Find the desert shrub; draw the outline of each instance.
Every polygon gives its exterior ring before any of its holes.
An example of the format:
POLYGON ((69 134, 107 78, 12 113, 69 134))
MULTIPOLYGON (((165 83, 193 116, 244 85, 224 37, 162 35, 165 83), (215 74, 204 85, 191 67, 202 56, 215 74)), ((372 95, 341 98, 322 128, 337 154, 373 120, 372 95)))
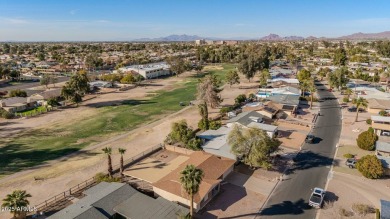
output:
POLYGON ((60 106, 60 105, 56 99, 54 98, 50 98, 47 102, 48 105, 53 107, 56 106, 60 106))
POLYGON ((343 208, 340 208, 339 211, 339 215, 343 217, 349 217, 353 216, 353 212, 347 210, 343 208))
POLYGON ((238 105, 239 105, 245 102, 247 99, 245 94, 242 94, 238 95, 235 99, 235 104, 238 105))
POLYGON ((27 97, 27 95, 26 91, 25 91, 18 89, 16 90, 14 90, 10 91, 9 96, 12 97, 27 97))
POLYGON ((108 174, 101 173, 97 173, 95 176, 96 180, 98 183, 103 182, 121 182, 121 178, 117 177, 112 177, 108 176, 108 174))
POLYGON ((256 100, 256 95, 254 93, 250 93, 248 96, 248 99, 252 101, 256 100))
POLYGON ((377 179, 381 177, 384 173, 384 170, 381 161, 374 155, 366 155, 357 161, 356 166, 357 170, 362 173, 363 176, 370 179, 377 179))
POLYGON ((385 89, 381 87, 376 89, 380 90, 378 91, 385 92, 385 89))
POLYGON ((223 107, 220 109, 220 113, 223 117, 223 115, 226 115, 226 113, 233 111, 233 107, 223 107))
POLYGON ((354 203, 352 206, 352 211, 361 216, 364 216, 370 213, 375 213, 375 211, 373 207, 369 205, 365 204, 358 203, 354 203))
POLYGON ((349 102, 349 98, 348 97, 344 97, 343 100, 344 104, 345 103, 349 102))
POLYGON ((215 130, 219 129, 222 125, 220 121, 210 121, 209 126, 209 127, 211 130, 215 130))
POLYGON ((10 119, 14 118, 14 114, 2 109, 0 109, 0 115, 1 117, 6 119, 10 119))
POLYGON ((342 156, 349 159, 349 158, 353 158, 356 157, 352 154, 349 153, 345 154, 342 156))
POLYGON ((194 138, 190 139, 186 145, 187 150, 188 149, 198 151, 196 150, 201 150, 202 140, 198 138, 194 138))
POLYGON ((385 110, 381 110, 379 113, 380 116, 387 116, 387 112, 385 110))
POLYGON ((369 132, 374 133, 375 130, 371 127, 369 127, 368 130, 369 132))
POLYGON ((367 124, 371 125, 372 124, 372 120, 371 119, 367 119, 366 122, 367 124))
POLYGON ((374 150, 375 146, 375 142, 378 140, 378 136, 374 133, 369 130, 367 131, 365 131, 359 134, 358 138, 356 139, 358 147, 364 150, 368 150, 370 151, 374 150))

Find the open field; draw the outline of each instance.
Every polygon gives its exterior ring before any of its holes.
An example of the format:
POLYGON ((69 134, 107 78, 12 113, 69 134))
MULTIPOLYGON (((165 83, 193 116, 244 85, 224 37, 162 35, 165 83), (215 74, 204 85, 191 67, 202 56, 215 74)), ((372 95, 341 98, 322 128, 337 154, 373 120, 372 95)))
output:
MULTIPOLYGON (((131 99, 124 99, 120 101, 93 103, 85 103, 83 107, 87 108, 88 113, 83 113, 82 116, 74 118, 73 120, 55 121, 39 128, 32 128, 16 134, 8 138, 0 139, 0 176, 7 175, 31 167, 42 164, 49 160, 52 160, 79 150, 94 143, 99 142, 117 134, 132 130, 137 127, 155 121, 181 109, 179 102, 183 101, 187 103, 195 98, 197 80, 198 76, 191 76, 174 83, 164 89, 155 91, 141 98, 131 99)), ((226 65, 224 70, 213 70, 209 72, 220 76, 233 67, 233 65, 226 65)))

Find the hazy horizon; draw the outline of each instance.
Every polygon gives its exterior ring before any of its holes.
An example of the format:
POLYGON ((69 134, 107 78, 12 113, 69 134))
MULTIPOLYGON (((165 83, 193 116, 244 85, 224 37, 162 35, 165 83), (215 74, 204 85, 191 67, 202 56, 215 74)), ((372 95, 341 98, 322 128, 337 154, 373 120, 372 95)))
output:
POLYGON ((176 0, 166 1, 158 0, 136 1, 123 0, 119 1, 86 0, 81 2, 73 0, 65 1, 46 1, 40 0, 34 1, 22 0, 17 2, 9 0, 0 0, 0 27, 3 31, 0 35, 0 41, 128 41, 141 38, 156 38, 171 35, 196 35, 201 37, 257 39, 272 33, 282 36, 323 37, 334 38, 359 32, 370 33, 382 32, 390 30, 390 16, 386 16, 390 2, 382 0, 368 4, 364 1, 345 0, 340 2, 335 0, 325 1, 310 1, 306 0, 296 1, 279 0, 266 2, 249 0, 245 1, 217 0, 209 2, 205 0, 194 0, 184 1, 176 0))

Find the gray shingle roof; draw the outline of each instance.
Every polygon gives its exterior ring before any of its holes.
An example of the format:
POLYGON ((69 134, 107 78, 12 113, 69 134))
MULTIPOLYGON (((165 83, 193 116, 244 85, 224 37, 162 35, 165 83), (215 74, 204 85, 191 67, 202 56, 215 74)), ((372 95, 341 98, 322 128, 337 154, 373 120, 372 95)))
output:
POLYGON ((134 219, 166 219, 177 218, 181 213, 184 216, 188 214, 189 210, 175 203, 169 201, 162 198, 154 199, 145 195, 141 193, 137 193, 132 196, 114 208, 114 210, 124 217, 134 219))
POLYGON ((107 219, 118 213, 127 218, 135 219, 154 218, 176 218, 178 212, 183 212, 185 216, 189 211, 189 210, 177 204, 161 198, 161 200, 149 197, 139 192, 127 184, 121 183, 112 183, 102 182, 97 185, 89 189, 84 192, 87 196, 53 215, 47 218, 54 219, 107 219))
POLYGON ((381 219, 390 219, 390 202, 385 200, 380 200, 381 204, 381 209, 380 213, 381 219))
POLYGON ((262 120, 264 116, 261 114, 255 111, 249 111, 247 112, 243 112, 239 114, 235 117, 232 118, 228 120, 228 123, 232 123, 236 122, 241 124, 245 126, 246 126, 252 122, 256 122, 252 119, 258 118, 261 120, 262 120))
POLYGON ((377 141, 376 144, 376 149, 377 151, 390 152, 390 143, 377 141))
POLYGON ((270 100, 274 102, 286 105, 298 106, 299 104, 299 96, 295 95, 285 95, 281 94, 283 95, 275 95, 267 97, 266 99, 270 100))

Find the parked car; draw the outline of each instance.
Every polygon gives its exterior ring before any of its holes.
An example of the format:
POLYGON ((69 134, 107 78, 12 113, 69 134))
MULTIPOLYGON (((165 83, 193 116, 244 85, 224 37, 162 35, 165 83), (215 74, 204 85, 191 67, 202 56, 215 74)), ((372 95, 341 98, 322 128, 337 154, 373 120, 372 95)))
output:
POLYGON ((353 168, 357 167, 356 166, 356 164, 357 160, 354 158, 349 158, 351 159, 347 159, 345 163, 346 165, 347 166, 352 169, 353 168))
POLYGON ((324 189, 318 188, 314 188, 314 189, 310 197, 309 201, 309 205, 316 208, 321 208, 322 206, 326 191, 325 193, 324 189))
POLYGON ((315 136, 311 135, 307 135, 305 139, 305 143, 310 143, 310 144, 314 142, 315 136))
MULTIPOLYGON (((353 106, 351 107, 349 107, 348 110, 350 112, 356 112, 357 110, 357 108, 353 106)), ((359 107, 359 112, 364 112, 364 109, 360 108, 359 107)))
POLYGON ((381 135, 384 136, 390 136, 390 131, 382 131, 381 135))

